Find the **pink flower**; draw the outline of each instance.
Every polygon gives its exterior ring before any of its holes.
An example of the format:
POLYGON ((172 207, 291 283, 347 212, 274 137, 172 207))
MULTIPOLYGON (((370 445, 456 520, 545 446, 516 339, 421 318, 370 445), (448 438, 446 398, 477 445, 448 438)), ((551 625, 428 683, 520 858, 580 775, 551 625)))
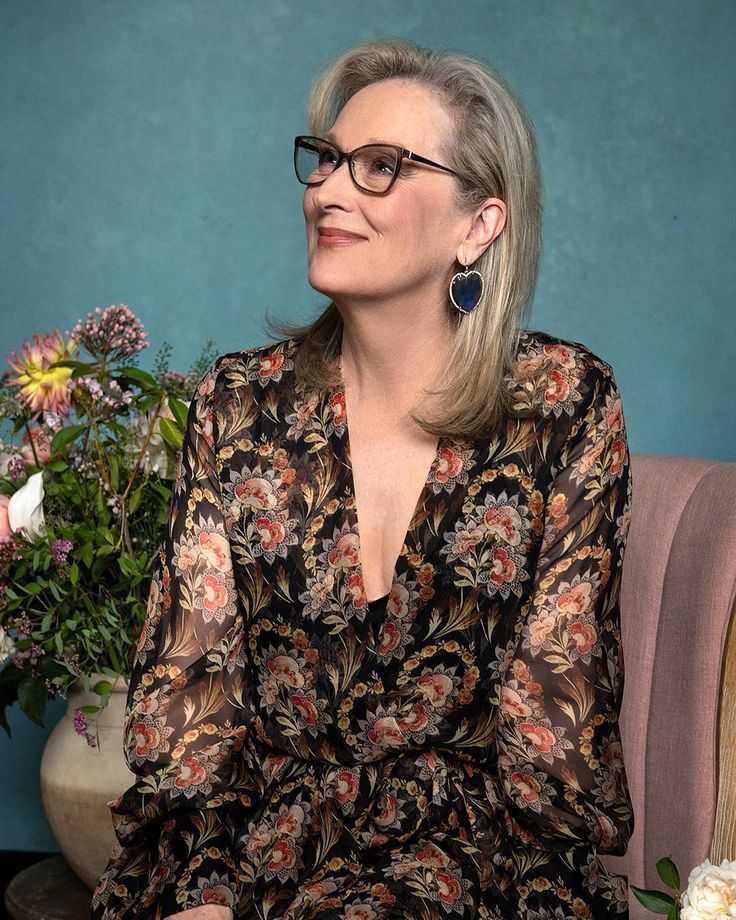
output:
POLYGON ((50 451, 50 441, 48 435, 39 426, 34 426, 30 427, 31 437, 25 432, 22 439, 25 446, 20 452, 21 457, 30 465, 34 465, 43 466, 49 462, 51 454, 50 451))
POLYGON ((124 303, 118 306, 112 305, 103 311, 98 306, 94 312, 89 313, 85 321, 80 320, 70 332, 71 338, 86 349, 90 354, 99 359, 118 360, 128 357, 150 346, 145 340, 147 335, 141 322, 124 303))
POLYGON ((6 359, 16 376, 9 376, 7 381, 8 385, 20 387, 19 395, 30 407, 34 413, 49 411, 65 416, 69 412, 71 393, 68 383, 73 369, 66 367, 50 368, 51 363, 71 358, 75 350, 74 342, 65 344, 58 329, 52 334, 40 335, 35 333, 32 343, 25 342, 22 348, 23 356, 22 360, 15 351, 6 359))

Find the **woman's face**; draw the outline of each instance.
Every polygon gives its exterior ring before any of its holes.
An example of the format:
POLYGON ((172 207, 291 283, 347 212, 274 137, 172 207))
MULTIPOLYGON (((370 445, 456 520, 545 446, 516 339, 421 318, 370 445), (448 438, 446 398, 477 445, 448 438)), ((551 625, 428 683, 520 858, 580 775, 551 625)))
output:
MULTIPOLYGON (((303 203, 307 234, 310 286, 339 303, 370 300, 421 299, 426 303, 447 304, 447 286, 462 252, 462 243, 472 223, 472 214, 460 210, 454 198, 456 179, 448 173, 404 158, 400 173, 388 194, 379 197, 363 191, 354 185, 345 162, 319 186, 306 186, 303 203), (358 237, 345 240, 319 232, 328 228, 350 232, 358 237)), ((432 92, 410 81, 392 79, 373 84, 359 91, 345 104, 327 137, 347 152, 363 144, 380 142, 396 144, 447 166, 441 144, 454 130, 450 116, 432 92)))

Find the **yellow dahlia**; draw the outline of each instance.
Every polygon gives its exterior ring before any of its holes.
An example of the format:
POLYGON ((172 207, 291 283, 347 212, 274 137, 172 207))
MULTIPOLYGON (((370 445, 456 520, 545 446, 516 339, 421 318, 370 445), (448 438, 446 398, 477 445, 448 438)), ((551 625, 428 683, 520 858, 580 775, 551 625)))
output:
POLYGON ((54 333, 42 335, 34 334, 33 341, 24 343, 22 350, 23 356, 21 360, 15 351, 6 360, 16 375, 7 379, 7 384, 20 387, 19 396, 28 403, 33 412, 51 411, 61 416, 67 415, 69 411, 71 393, 68 384, 73 369, 67 367, 51 368, 52 363, 73 357, 76 347, 73 341, 65 345, 58 327, 54 333))

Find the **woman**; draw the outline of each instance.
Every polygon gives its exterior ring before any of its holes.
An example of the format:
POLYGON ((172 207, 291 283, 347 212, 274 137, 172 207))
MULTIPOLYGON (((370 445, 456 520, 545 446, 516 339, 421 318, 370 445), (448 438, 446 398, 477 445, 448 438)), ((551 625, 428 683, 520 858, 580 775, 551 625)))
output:
POLYGON ((310 284, 332 301, 317 321, 274 344, 223 354, 203 377, 192 400, 167 531, 133 663, 125 750, 138 781, 111 805, 118 843, 93 896, 92 918, 372 918, 597 918, 627 915, 626 880, 607 874, 597 856, 623 853, 633 825, 617 722, 623 683, 618 597, 630 502, 628 451, 620 401, 611 367, 583 345, 521 328, 535 285, 540 250, 541 182, 533 132, 522 106, 498 74, 477 60, 387 40, 351 50, 322 75, 311 96, 310 135, 295 141, 295 167, 304 190, 310 284))

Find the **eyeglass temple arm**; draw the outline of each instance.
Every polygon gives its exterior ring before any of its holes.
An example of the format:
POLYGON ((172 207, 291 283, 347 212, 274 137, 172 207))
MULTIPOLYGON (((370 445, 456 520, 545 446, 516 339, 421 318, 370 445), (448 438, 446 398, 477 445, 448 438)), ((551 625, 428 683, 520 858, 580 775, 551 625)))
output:
POLYGON ((403 150, 402 153, 408 159, 430 165, 457 176, 459 175, 457 172, 443 165, 407 150, 403 150))

